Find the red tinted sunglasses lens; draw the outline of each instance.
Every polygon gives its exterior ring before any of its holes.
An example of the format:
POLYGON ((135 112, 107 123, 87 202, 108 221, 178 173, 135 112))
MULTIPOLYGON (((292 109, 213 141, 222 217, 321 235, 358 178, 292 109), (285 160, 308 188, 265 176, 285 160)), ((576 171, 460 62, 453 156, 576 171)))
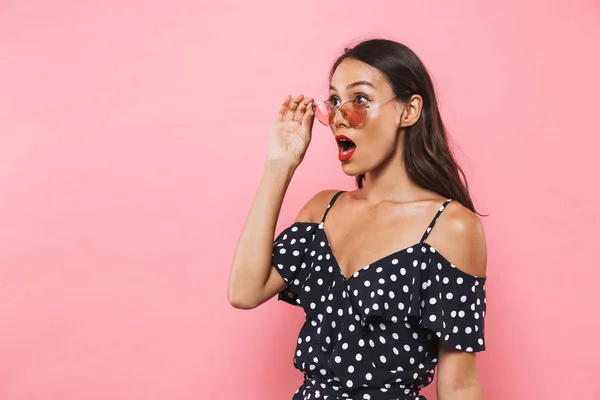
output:
POLYGON ((318 120, 323 124, 327 126, 331 125, 333 115, 331 106, 327 103, 318 103, 313 105, 313 109, 318 120))
POLYGON ((364 104, 358 104, 352 101, 343 104, 341 108, 344 118, 348 121, 350 125, 355 126, 359 126, 364 122, 366 115, 366 108, 364 104))

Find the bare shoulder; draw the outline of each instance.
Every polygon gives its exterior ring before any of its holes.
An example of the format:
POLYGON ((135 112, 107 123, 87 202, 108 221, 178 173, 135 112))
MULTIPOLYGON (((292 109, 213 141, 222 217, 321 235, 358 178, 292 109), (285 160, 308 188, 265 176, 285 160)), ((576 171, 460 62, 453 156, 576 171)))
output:
POLYGON ((329 203, 333 197, 339 190, 332 190, 323 190, 319 192, 310 199, 303 207, 298 214, 296 218, 296 222, 311 222, 316 223, 320 222, 323 215, 324 214, 329 203))
POLYGON ((464 272, 477 277, 485 277, 487 268, 487 248, 485 235, 483 225, 478 215, 474 213, 456 201, 451 201, 447 206, 437 222, 427 242, 428 242, 435 248, 449 261, 458 268, 464 272))

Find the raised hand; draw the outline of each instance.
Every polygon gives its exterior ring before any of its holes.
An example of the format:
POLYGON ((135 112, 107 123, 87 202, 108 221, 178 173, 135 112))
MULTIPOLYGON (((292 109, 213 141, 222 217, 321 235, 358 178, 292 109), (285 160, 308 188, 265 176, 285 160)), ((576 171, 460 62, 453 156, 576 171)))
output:
POLYGON ((313 99, 299 95, 293 98, 288 95, 280 106, 275 116, 275 119, 271 126, 269 138, 268 159, 270 163, 280 164, 287 167, 295 168, 301 163, 311 139, 311 136, 314 119, 314 113, 312 109, 312 105, 313 99))

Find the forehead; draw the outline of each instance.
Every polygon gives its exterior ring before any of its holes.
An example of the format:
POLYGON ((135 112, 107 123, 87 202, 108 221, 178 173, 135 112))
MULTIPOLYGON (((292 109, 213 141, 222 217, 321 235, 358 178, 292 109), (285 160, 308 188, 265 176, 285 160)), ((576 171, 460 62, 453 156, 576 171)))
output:
POLYGON ((358 81, 366 81, 371 83, 376 88, 373 90, 380 91, 391 90, 391 87, 381 72, 367 64, 361 61, 353 59, 345 59, 337 68, 334 73, 331 80, 330 85, 334 87, 337 91, 341 92, 345 91, 347 86, 358 81))

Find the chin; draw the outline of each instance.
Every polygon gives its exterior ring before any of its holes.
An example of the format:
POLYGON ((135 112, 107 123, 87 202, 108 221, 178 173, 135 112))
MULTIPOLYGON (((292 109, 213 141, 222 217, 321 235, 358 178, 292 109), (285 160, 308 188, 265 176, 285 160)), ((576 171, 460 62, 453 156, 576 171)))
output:
POLYGON ((366 173, 365 169, 351 164, 353 163, 343 163, 342 165, 342 169, 344 173, 348 176, 350 176, 355 177, 366 173))

